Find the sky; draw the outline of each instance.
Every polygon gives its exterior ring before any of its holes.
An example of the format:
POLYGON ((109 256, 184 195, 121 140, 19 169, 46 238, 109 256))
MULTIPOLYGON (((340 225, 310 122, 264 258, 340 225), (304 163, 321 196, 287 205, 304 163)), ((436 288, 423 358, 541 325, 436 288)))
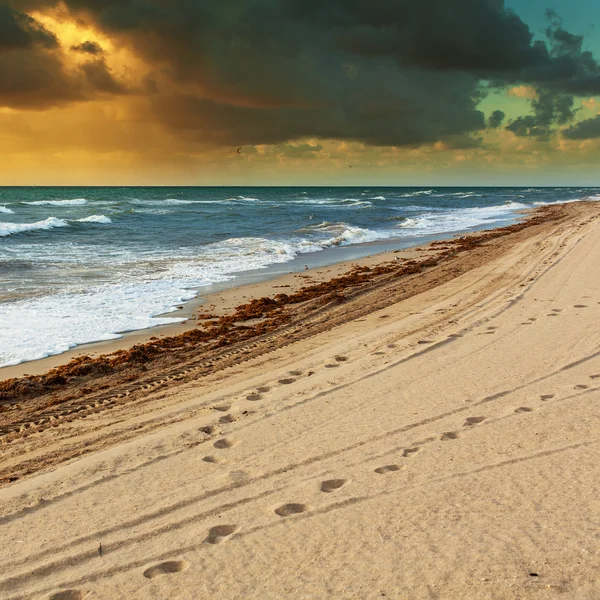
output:
POLYGON ((593 0, 333 0, 0 0, 0 185, 600 185, 600 2, 593 0))

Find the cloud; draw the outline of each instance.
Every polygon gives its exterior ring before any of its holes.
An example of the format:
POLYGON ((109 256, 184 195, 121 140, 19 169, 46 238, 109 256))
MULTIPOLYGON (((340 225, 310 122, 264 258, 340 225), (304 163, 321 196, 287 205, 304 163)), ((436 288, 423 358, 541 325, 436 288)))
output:
POLYGON ((577 111, 574 107, 574 98, 567 94, 562 94, 546 90, 539 90, 538 97, 530 102, 533 110, 533 115, 522 116, 512 121, 506 126, 506 130, 511 132, 520 137, 532 137, 542 141, 547 141, 555 134, 558 126, 567 124, 574 119, 577 111))
POLYGON ((104 54, 102 47, 98 43, 91 41, 85 41, 83 43, 71 46, 71 50, 82 53, 94 55, 100 55, 104 54))
POLYGON ((80 70, 84 75, 89 86, 93 91, 111 94, 124 94, 128 92, 125 86, 116 80, 113 76, 104 58, 93 60, 81 65, 80 70))
POLYGON ((495 110, 489 117, 487 122, 490 129, 496 129, 500 127, 504 121, 506 115, 503 111, 499 110, 495 110))
POLYGON ((565 138, 573 140, 584 140, 600 138, 600 115, 593 118, 584 120, 562 131, 562 133, 565 138))
POLYGON ((28 15, 17 11, 6 4, 0 4, 0 51, 19 49, 32 48, 36 46, 47 48, 55 48, 58 44, 55 36, 34 19, 28 15))
MULTIPOLYGON (((531 96, 533 113, 508 125, 519 136, 548 137, 559 123, 568 123, 572 111, 567 96, 577 93, 595 94, 600 87, 600 68, 591 53, 583 51, 583 39, 566 31, 552 12, 545 41, 535 41, 529 27, 500 0, 332 0, 229 0, 222 2, 183 0, 63 0, 73 20, 87 24, 133 52, 157 74, 146 88, 150 120, 157 120, 179 136, 206 145, 279 144, 310 137, 357 141, 376 146, 417 146, 441 142, 447 147, 477 147, 483 129, 500 127, 502 121, 498 111, 487 121, 478 107, 486 85, 544 94, 544 99, 531 96), (551 96, 550 106, 541 105, 551 96)), ((72 49, 98 59, 80 66, 81 80, 66 87, 71 94, 81 86, 80 94, 117 94, 126 91, 112 75, 100 47, 86 41, 72 49)), ((51 0, 14 0, 12 6, 44 12, 58 3, 51 0)), ((34 24, 27 27, 20 25, 30 38, 47 35, 34 24)))
POLYGON ((101 94, 123 93, 125 88, 113 78, 102 54, 102 49, 94 42, 86 42, 74 48, 76 51, 99 57, 78 66, 68 65, 60 43, 55 34, 50 31, 41 23, 26 13, 18 11, 5 3, 0 2, 0 107, 37 110, 46 109, 71 103, 90 100, 101 94))

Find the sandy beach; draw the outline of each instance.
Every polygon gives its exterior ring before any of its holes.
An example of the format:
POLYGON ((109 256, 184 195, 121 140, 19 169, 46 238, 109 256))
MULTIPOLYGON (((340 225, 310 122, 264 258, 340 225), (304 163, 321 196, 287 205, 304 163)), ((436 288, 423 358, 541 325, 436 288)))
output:
POLYGON ((136 598, 301 599, 542 599, 593 600, 600 597, 598 526, 600 510, 600 412, 600 282, 600 204, 585 201, 541 208, 525 224, 442 242, 420 250, 375 257, 221 292, 204 305, 198 334, 152 341, 108 358, 93 357, 51 373, 0 384, 0 526, 2 531, 0 597, 10 599, 49 598, 55 600, 136 598))

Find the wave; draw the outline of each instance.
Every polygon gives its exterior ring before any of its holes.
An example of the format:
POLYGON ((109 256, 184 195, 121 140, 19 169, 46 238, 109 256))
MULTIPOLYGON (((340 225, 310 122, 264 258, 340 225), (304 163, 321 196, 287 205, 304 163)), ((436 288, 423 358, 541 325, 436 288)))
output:
POLYGON ((147 208, 145 209, 131 209, 131 211, 126 211, 132 213, 158 215, 164 215, 171 214, 173 211, 166 209, 157 209, 147 208))
POLYGON ((79 198, 77 199, 55 200, 48 200, 34 201, 24 202, 25 204, 35 206, 81 206, 87 204, 87 200, 84 198, 79 198))
POLYGON ((158 206, 181 205, 194 204, 196 201, 171 198, 160 200, 141 199, 131 198, 129 202, 136 205, 151 206, 158 206))
POLYGON ((195 202, 191 200, 178 199, 174 198, 170 198, 160 201, 158 201, 159 204, 174 205, 179 205, 192 204, 195 202))
POLYGON ((510 221, 514 218, 514 214, 518 211, 530 208, 530 206, 516 202, 508 202, 502 205, 461 209, 449 209, 442 211, 431 211, 407 219, 395 226, 402 231, 402 236, 413 237, 427 235, 434 235, 468 230, 483 226, 487 226, 510 221))
MULTIPOLYGON (((32 223, 0 223, 0 237, 4 237, 16 234, 59 228, 69 227, 69 221, 64 219, 60 219, 55 217, 50 217, 44 220, 32 223)), ((70 222, 89 223, 108 224, 112 223, 111 219, 103 215, 92 215, 88 217, 76 220, 71 220, 70 222)))
POLYGON ((14 211, 9 208, 5 206, 0 206, 0 213, 7 214, 14 214, 14 211))
POLYGON ((335 223, 331 223, 326 221, 319 224, 306 227, 300 230, 299 233, 306 233, 311 235, 310 238, 299 243, 300 252, 309 252, 337 246, 365 243, 397 237, 397 233, 393 230, 372 230, 351 225, 345 222, 335 223))
POLYGON ((104 215, 92 215, 87 217, 76 220, 77 222, 84 223, 90 223, 109 224, 113 221, 108 217, 104 215))
POLYGON ((69 227, 68 223, 64 220, 54 217, 50 217, 45 220, 33 223, 0 223, 0 237, 6 237, 15 234, 40 230, 47 230, 60 227, 69 227))
POLYGON ((153 315, 163 315, 176 310, 176 306, 194 297, 195 293, 171 281, 152 281, 98 286, 84 293, 63 293, 13 302, 0 305, 0 321, 3 325, 2 346, 0 350, 0 367, 8 366, 59 354, 81 344, 118 339, 125 332, 185 321, 186 319, 162 316, 153 319, 153 315))
POLYGON ((372 207, 372 202, 363 199, 349 198, 342 199, 338 198, 321 198, 309 199, 292 200, 286 201, 285 204, 303 205, 307 206, 322 205, 331 208, 348 208, 364 206, 372 207))

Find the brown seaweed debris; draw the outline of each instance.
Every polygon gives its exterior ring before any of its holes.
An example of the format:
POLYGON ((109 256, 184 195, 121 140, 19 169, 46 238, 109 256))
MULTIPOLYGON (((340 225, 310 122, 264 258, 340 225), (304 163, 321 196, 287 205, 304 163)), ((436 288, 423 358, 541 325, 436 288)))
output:
POLYGON ((252 300, 235 308, 231 314, 222 316, 206 314, 198 316, 206 322, 179 335, 161 338, 152 338, 146 343, 134 345, 129 349, 94 358, 89 356, 77 357, 67 364, 53 369, 44 375, 23 377, 0 382, 0 411, 8 410, 10 402, 60 391, 71 385, 83 385, 77 391, 78 395, 85 394, 92 389, 88 387, 90 380, 99 379, 108 375, 120 374, 123 381, 134 381, 147 371, 147 365, 165 356, 176 360, 178 356, 187 357, 194 353, 208 353, 213 350, 269 334, 290 323, 292 317, 285 307, 319 300, 314 309, 332 303, 341 304, 347 300, 347 293, 353 289, 361 290, 364 285, 386 275, 401 277, 420 273, 425 269, 434 267, 441 260, 451 260, 454 255, 480 246, 491 240, 514 233, 539 224, 561 218, 563 213, 555 207, 539 208, 528 220, 510 226, 433 243, 432 247, 442 251, 436 256, 419 261, 411 260, 383 264, 373 268, 356 266, 344 275, 317 284, 309 285, 292 294, 279 293, 272 298, 266 297, 252 300))

